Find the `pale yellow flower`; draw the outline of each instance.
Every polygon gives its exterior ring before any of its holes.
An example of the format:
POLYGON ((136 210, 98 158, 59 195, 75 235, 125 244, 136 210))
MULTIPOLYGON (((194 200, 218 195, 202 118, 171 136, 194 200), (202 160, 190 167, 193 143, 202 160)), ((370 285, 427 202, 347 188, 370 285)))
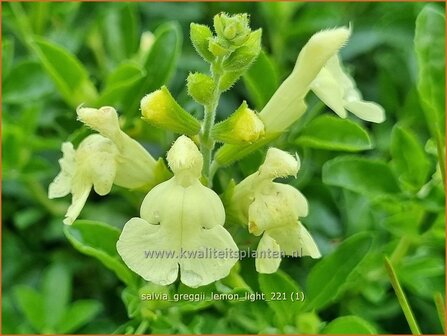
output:
POLYGON ((225 221, 225 213, 223 205, 218 195, 212 190, 202 185, 199 180, 201 173, 203 162, 202 156, 194 142, 185 136, 181 136, 175 142, 167 154, 168 163, 174 175, 171 179, 158 185, 148 193, 142 204, 140 212, 141 217, 134 217, 126 223, 117 244, 117 250, 129 268, 147 280, 160 285, 168 285, 176 280, 180 270, 180 278, 183 283, 191 287, 203 286, 227 276, 237 260, 238 249, 232 238, 223 226, 225 221))
POLYGON ((59 161, 61 171, 56 177, 49 187, 49 199, 63 197, 71 193, 72 195, 72 202, 66 213, 64 221, 65 224, 71 224, 79 216, 93 185, 94 191, 100 195, 104 195, 109 193, 116 177, 117 169, 117 160, 118 150, 111 140, 97 134, 89 136, 82 141, 76 151, 70 142, 63 143, 62 147, 63 157, 59 161))
POLYGON ((59 160, 61 171, 50 185, 48 195, 50 199, 61 197, 72 194, 72 203, 66 213, 65 224, 71 224, 79 216, 93 185, 94 191, 100 195, 105 195, 109 193, 113 184, 130 189, 140 189, 147 190, 170 177, 162 159, 157 161, 136 141, 131 138, 120 129, 116 111, 110 107, 104 107, 100 109, 86 108, 79 108, 77 111, 79 119, 87 125, 101 133, 91 135, 85 138, 76 150, 71 143, 67 142, 62 145, 63 158, 59 160))
POLYGON ((256 270, 261 273, 274 273, 278 268, 281 260, 280 253, 293 256, 310 256, 317 259, 321 256, 317 246, 307 230, 301 223, 299 218, 307 216, 308 210, 307 200, 299 191, 290 185, 273 182, 273 179, 297 174, 300 165, 298 159, 287 153, 275 148, 270 148, 267 153, 266 159, 257 172, 249 176, 236 186, 230 205, 230 210, 236 213, 238 218, 247 223, 249 232, 257 236, 263 235, 257 249, 256 270))

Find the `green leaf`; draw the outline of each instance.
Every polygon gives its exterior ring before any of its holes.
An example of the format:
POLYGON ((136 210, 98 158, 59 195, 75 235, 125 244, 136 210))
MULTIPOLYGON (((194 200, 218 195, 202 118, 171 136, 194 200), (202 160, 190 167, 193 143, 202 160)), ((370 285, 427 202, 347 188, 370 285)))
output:
POLYGON ((71 305, 67 311, 61 322, 57 327, 58 333, 70 333, 75 331, 85 324, 89 322, 101 311, 102 307, 100 303, 94 300, 78 300, 71 305))
POLYGON ((108 53, 117 63, 132 56, 137 51, 138 45, 138 19, 135 9, 135 4, 131 3, 119 3, 115 4, 110 4, 106 13, 102 26, 105 45, 108 53))
POLYGON ((396 270, 405 288, 406 288, 418 296, 431 300, 434 291, 443 291, 445 282, 444 278, 445 272, 445 260, 440 256, 427 255, 423 256, 410 256, 405 258, 396 266, 396 270))
POLYGON ((323 115, 312 120, 303 130, 295 142, 305 147, 315 148, 336 151, 347 151, 352 152, 366 150, 372 148, 372 143, 366 130, 356 123, 350 120, 327 115, 323 115))
POLYGON ((248 93, 256 107, 256 109, 260 111, 266 104, 273 95, 279 85, 279 81, 277 72, 272 61, 264 51, 261 51, 255 62, 251 66, 245 73, 243 76, 244 83, 248 91, 248 93))
POLYGON ((32 45, 42 65, 52 79, 66 103, 72 107, 76 107, 83 103, 92 104, 97 98, 97 91, 90 79, 87 71, 78 59, 72 54, 63 48, 53 43, 42 38, 35 38, 32 45))
POLYGON ((158 27, 154 34, 155 38, 154 42, 150 50, 143 67, 146 72, 144 81, 139 85, 140 89, 132 93, 133 101, 128 110, 130 114, 134 115, 138 113, 140 101, 143 96, 153 91, 158 89, 164 84, 166 84, 174 72, 180 55, 182 40, 182 36, 180 28, 178 24, 174 22, 168 22, 158 27))
POLYGON ((426 5, 419 14, 416 21, 415 41, 415 49, 417 57, 419 70, 419 80, 418 87, 419 93, 427 114, 427 121, 429 128, 438 127, 441 131, 442 138, 445 139, 445 62, 446 58, 445 51, 445 16, 443 12, 434 5, 426 5))
POLYGON ((136 281, 134 274, 132 273, 122 261, 116 250, 116 243, 120 235, 120 231, 114 227, 103 223, 84 220, 77 220, 74 224, 64 227, 64 232, 67 238, 76 249, 82 253, 96 258, 100 261, 108 268, 115 272, 115 273, 119 279, 129 286, 134 286, 136 281))
POLYGON ((348 278, 367 254, 370 249, 372 242, 372 236, 368 233, 358 233, 348 238, 331 254, 325 257, 314 266, 308 276, 307 298, 306 308, 309 310, 314 309, 318 310, 323 308, 336 299, 338 295, 342 292, 343 286, 346 282, 348 278))
POLYGON ((64 315, 71 297, 71 279, 67 269, 61 264, 54 264, 45 273, 43 281, 43 288, 44 306, 40 308, 45 311, 45 325, 49 328, 54 328, 64 315))
POLYGON ((3 101, 7 103, 11 103, 27 105, 29 102, 39 100, 44 96, 50 94, 54 89, 53 84, 49 78, 47 77, 40 64, 33 61, 24 61, 15 65, 11 70, 4 82, 3 93, 3 101))
POLYGON ((126 62, 119 65, 107 78, 104 89, 101 93, 95 105, 98 106, 116 106, 122 104, 123 97, 130 93, 144 77, 145 73, 135 62, 126 62))
POLYGON ((399 187, 397 181, 390 168, 385 162, 370 159, 347 156, 341 156, 327 162, 323 165, 322 176, 323 182, 328 185, 341 187, 362 194, 373 196, 384 194, 395 193, 399 192, 399 187))
POLYGON ((19 306, 21 310, 24 314, 26 318, 33 328, 38 332, 43 332, 45 324, 45 310, 42 309, 44 300, 43 296, 31 287, 21 285, 16 287, 15 288, 15 296, 19 306))
POLYGON ((259 274, 258 277, 260 288, 269 306, 275 313, 277 319, 281 326, 293 323, 295 317, 302 307, 302 301, 292 301, 290 296, 300 292, 298 284, 285 273, 280 270, 272 274, 259 274), (286 298, 283 297, 283 293, 286 293, 286 298))
POLYGON ((392 162, 394 166, 396 173, 399 177, 400 182, 406 187, 415 192, 419 190, 426 181, 429 173, 430 164, 427 158, 422 145, 411 131, 400 126, 396 125, 392 131, 390 149, 393 160, 392 162))
POLYGON ((322 330, 322 334, 376 334, 377 332, 367 321, 359 317, 355 316, 342 316, 332 321, 322 330))
MULTIPOLYGON (((3 38, 2 43, 2 78, 6 78, 6 77, 9 73, 13 64, 14 54, 14 43, 12 39, 3 38)), ((3 90, 3 95, 4 95, 4 91, 3 90)))

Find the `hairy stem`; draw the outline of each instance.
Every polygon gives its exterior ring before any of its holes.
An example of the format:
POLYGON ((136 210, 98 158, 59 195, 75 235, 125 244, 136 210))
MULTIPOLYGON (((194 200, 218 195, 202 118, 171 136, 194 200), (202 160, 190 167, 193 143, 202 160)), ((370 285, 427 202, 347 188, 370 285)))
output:
POLYGON ((212 185, 212 177, 210 173, 211 168, 212 154, 215 144, 215 142, 211 135, 211 131, 214 125, 216 114, 217 107, 220 99, 221 92, 219 89, 221 74, 213 72, 213 77, 215 84, 215 88, 213 92, 213 96, 209 104, 205 105, 204 110, 204 118, 200 135, 200 148, 204 159, 204 163, 202 172, 208 186, 211 187, 212 185))

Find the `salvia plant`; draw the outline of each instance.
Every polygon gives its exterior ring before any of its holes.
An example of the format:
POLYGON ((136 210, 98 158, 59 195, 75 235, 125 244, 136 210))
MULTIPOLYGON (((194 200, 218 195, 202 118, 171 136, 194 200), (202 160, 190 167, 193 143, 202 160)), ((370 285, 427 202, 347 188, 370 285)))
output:
POLYGON ((167 165, 163 157, 156 159, 137 142, 121 130, 119 116, 115 108, 107 106, 96 108, 81 106, 77 108, 78 120, 96 132, 81 141, 76 150, 71 142, 62 143, 63 156, 59 162, 61 170, 49 187, 49 198, 56 198, 72 194, 72 202, 65 215, 64 223, 70 225, 78 218, 92 188, 99 196, 108 194, 114 184, 125 188, 147 192, 140 209, 140 216, 132 218, 125 224, 116 246, 118 253, 129 268, 145 280, 158 285, 169 285, 179 278, 182 283, 193 288, 206 285, 228 276, 239 259, 239 237, 231 235, 226 229, 226 225, 242 225, 251 234, 259 237, 255 261, 256 270, 261 273, 275 273, 280 266, 282 256, 300 256, 321 257, 318 247, 308 230, 299 220, 308 214, 308 201, 295 187, 274 180, 290 176, 296 177, 300 167, 299 153, 289 153, 270 145, 306 112, 306 96, 311 90, 341 118, 347 118, 349 112, 364 120, 379 123, 385 121, 385 113, 380 105, 363 99, 352 78, 345 70, 340 60, 339 51, 349 40, 352 28, 342 27, 320 31, 312 36, 299 53, 293 70, 260 112, 251 109, 245 100, 226 120, 215 123, 220 96, 230 89, 256 59, 261 51, 262 29, 251 31, 248 14, 229 15, 222 13, 214 16, 214 33, 208 26, 192 23, 190 27, 191 42, 199 55, 209 64, 209 73, 190 73, 186 83, 189 95, 203 107, 203 117, 200 121, 180 105, 165 86, 141 98, 140 109, 143 120, 157 127, 180 134, 166 154, 167 165), (230 181, 222 198, 212 189, 214 174, 259 148, 266 148, 264 161, 255 172, 236 183, 230 181))
POLYGON ((408 3, 378 3, 344 4, 291 2, 247 3, 88 3, 8 2, 2 9, 2 208, 3 212, 2 247, 2 333, 25 333, 210 334, 316 334, 435 333, 445 329, 445 15, 436 4, 408 3))

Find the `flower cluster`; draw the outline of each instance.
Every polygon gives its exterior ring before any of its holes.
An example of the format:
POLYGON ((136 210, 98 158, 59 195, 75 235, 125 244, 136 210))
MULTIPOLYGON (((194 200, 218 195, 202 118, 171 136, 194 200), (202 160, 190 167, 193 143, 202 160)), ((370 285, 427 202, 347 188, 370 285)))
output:
POLYGON ((308 214, 307 199, 297 190, 289 184, 274 182, 276 178, 296 176, 300 167, 299 157, 274 147, 268 148, 264 162, 256 172, 245 178, 226 194, 224 203, 212 188, 213 177, 217 170, 232 163, 255 150, 267 146, 301 117, 306 111, 305 96, 311 90, 340 117, 347 118, 347 110, 366 121, 379 122, 384 121, 384 109, 376 103, 363 101, 354 81, 343 69, 338 53, 352 32, 345 27, 319 32, 312 36, 299 54, 293 71, 259 113, 251 109, 245 101, 228 119, 214 125, 217 104, 221 93, 229 89, 252 63, 260 52, 261 30, 251 31, 248 16, 244 14, 233 15, 219 14, 214 19, 215 36, 208 26, 191 24, 191 40, 198 53, 210 64, 210 74, 195 73, 189 75, 187 81, 188 93, 195 101, 204 106, 204 117, 201 122, 179 105, 165 86, 143 97, 140 105, 143 119, 154 126, 180 134, 167 153, 168 169, 163 158, 155 160, 144 147, 121 130, 118 114, 113 107, 89 108, 80 107, 77 111, 78 119, 97 133, 87 136, 76 148, 68 142, 62 144, 63 157, 59 161, 61 170, 49 187, 49 198, 56 198, 72 193, 72 203, 66 212, 65 224, 72 224, 79 215, 92 188, 100 195, 107 195, 115 185, 133 190, 147 192, 140 209, 140 217, 134 217, 125 224, 117 245, 118 252, 128 267, 146 280, 161 285, 171 284, 178 278, 189 287, 199 287, 228 276, 237 261, 238 237, 233 237, 223 224, 230 224, 229 217, 244 225, 250 234, 260 237, 257 247, 256 268, 259 273, 274 273, 279 267, 282 255, 321 257, 320 251, 312 237, 300 220, 308 214), (205 251, 209 249, 231 252, 224 257, 180 258, 182 251, 205 251), (173 251, 175 257, 161 254, 157 257, 147 258, 147 249, 154 251, 173 251), (217 142, 224 143, 214 154, 214 149, 217 142))

